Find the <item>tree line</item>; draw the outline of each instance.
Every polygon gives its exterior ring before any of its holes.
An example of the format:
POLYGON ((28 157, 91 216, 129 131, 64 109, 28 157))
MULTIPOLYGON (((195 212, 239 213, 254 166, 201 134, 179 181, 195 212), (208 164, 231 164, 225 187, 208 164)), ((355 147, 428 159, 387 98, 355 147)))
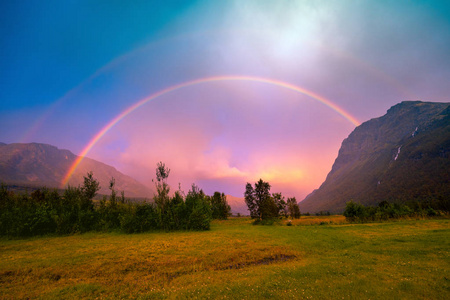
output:
POLYGON ((255 224, 260 223, 265 224, 272 223, 272 221, 278 218, 288 217, 293 218, 300 218, 300 211, 295 197, 289 198, 285 202, 285 197, 280 193, 270 193, 270 184, 261 179, 254 184, 254 188, 251 183, 247 183, 244 196, 251 218, 255 220, 255 224))
POLYGON ((227 219, 230 212, 230 207, 223 193, 216 192, 211 196, 207 195, 194 183, 186 195, 180 188, 170 196, 170 187, 167 182, 170 171, 161 161, 156 167, 156 192, 153 198, 154 202, 132 203, 127 201, 123 192, 118 194, 115 188, 115 181, 113 177, 109 183, 110 197, 104 196, 98 203, 93 200, 100 188, 99 183, 93 176, 92 172, 88 173, 84 178, 83 186, 68 187, 61 196, 56 189, 52 190, 45 188, 39 189, 31 193, 17 194, 9 191, 3 184, 0 188, 0 235, 7 236, 30 236, 48 234, 64 234, 81 233, 94 230, 103 231, 120 230, 127 233, 135 233, 156 230, 172 231, 177 230, 209 230, 211 219, 227 219))
POLYGON ((408 205, 396 203, 390 203, 387 201, 383 201, 378 204, 378 206, 365 206, 361 204, 351 201, 346 203, 346 207, 344 213, 344 215, 349 222, 362 223, 372 221, 379 221, 412 217, 414 218, 421 217, 431 217, 440 215, 440 211, 437 211, 430 206, 422 206, 419 202, 412 208, 408 205))

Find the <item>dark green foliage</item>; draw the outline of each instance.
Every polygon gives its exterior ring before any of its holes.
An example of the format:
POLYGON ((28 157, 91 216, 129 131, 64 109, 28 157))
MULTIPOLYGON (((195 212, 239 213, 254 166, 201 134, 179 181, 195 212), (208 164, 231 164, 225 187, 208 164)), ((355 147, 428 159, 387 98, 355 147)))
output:
POLYGON ((157 193, 154 198, 154 203, 126 203, 124 191, 118 198, 115 188, 115 181, 112 177, 109 187, 111 191, 110 197, 105 196, 95 206, 92 199, 99 189, 99 185, 90 171, 85 178, 83 186, 79 187, 68 187, 61 196, 56 190, 51 191, 45 188, 34 191, 31 195, 27 194, 16 194, 9 192, 3 184, 0 189, 0 236, 29 236, 49 234, 69 234, 94 230, 110 231, 115 230, 121 230, 127 233, 136 233, 154 230, 209 230, 213 210, 217 218, 226 219, 230 210, 224 194, 217 192, 211 197, 205 195, 203 191, 193 184, 185 199, 181 190, 175 192, 173 196, 169 196, 170 187, 165 183, 170 171, 160 162, 157 169, 157 193))
POLYGON ((261 222, 265 220, 269 220, 277 218, 281 216, 285 216, 285 210, 286 204, 283 196, 279 193, 270 194, 270 184, 261 179, 253 185, 255 186, 254 189, 250 183, 246 183, 246 190, 244 195, 246 203, 250 212, 250 216, 254 219, 256 219, 255 224, 265 224, 269 222, 261 222))
POLYGON ((128 205, 124 206, 125 210, 123 212, 120 217, 120 227, 124 232, 129 233, 137 233, 149 231, 158 228, 156 220, 157 220, 157 217, 154 205, 147 203, 136 203, 138 204, 128 205))
POLYGON ((300 218, 301 215, 299 207, 295 197, 293 197, 287 199, 287 212, 288 216, 292 219, 296 219, 300 218))
POLYGON ((118 198, 115 189, 115 180, 113 177, 110 181, 109 189, 111 190, 111 194, 108 201, 106 196, 103 197, 97 210, 98 214, 98 220, 97 229, 107 231, 121 228, 121 220, 123 216, 128 214, 130 210, 124 202, 124 194, 122 194, 122 197, 118 198))
POLYGON ((257 205, 255 199, 253 186, 249 183, 247 183, 244 195, 245 201, 246 203, 252 219, 256 219, 259 218, 258 206, 257 205))
POLYGON ((153 198, 156 205, 157 214, 158 218, 158 226, 165 230, 170 230, 173 222, 170 210, 170 199, 169 195, 170 189, 169 185, 167 183, 167 179, 170 173, 170 169, 166 168, 165 163, 159 162, 156 169, 156 175, 157 181, 155 182, 156 192, 153 198))
POLYGON ((231 209, 227 202, 225 193, 215 192, 213 196, 210 197, 212 216, 213 219, 220 219, 225 220, 227 219, 229 214, 230 214, 231 209))
POLYGON ((256 219, 253 223, 253 225, 273 225, 276 221, 278 219, 274 218, 269 218, 271 219, 256 219))
POLYGON ((189 216, 189 212, 184 201, 183 195, 182 191, 178 190, 180 191, 176 191, 170 202, 171 207, 170 211, 172 215, 172 220, 173 228, 176 229, 187 229, 188 225, 187 227, 189 216))
POLYGON ((169 200, 169 196, 170 188, 168 184, 167 183, 167 179, 169 175, 170 171, 170 169, 166 168, 164 163, 160 162, 158 162, 156 170, 156 174, 157 180, 155 184, 156 190, 157 191, 155 195, 154 196, 154 200, 158 208, 161 209, 161 214, 165 215, 165 209, 168 204, 169 200))
POLYGON ((188 215, 189 213, 188 229, 197 230, 209 230, 210 226, 210 222, 212 218, 211 211, 211 207, 208 199, 202 190, 198 188, 194 183, 191 189, 188 193, 186 197, 186 204, 188 215))
POLYGON ((328 216, 332 214, 328 211, 320 211, 315 214, 317 216, 328 216))
POLYGON ((437 216, 438 214, 433 208, 429 207, 427 210, 427 215, 430 216, 437 216))
POLYGON ((210 228, 210 220, 208 217, 209 211, 208 213, 208 208, 205 206, 196 206, 192 211, 190 214, 189 219, 188 228, 194 230, 209 230, 210 228))
POLYGON ((277 209, 275 204, 271 198, 270 191, 270 184, 261 179, 255 183, 254 194, 255 201, 257 206, 258 210, 259 219, 266 219, 275 217, 277 209))
POLYGON ((7 191, 3 185, 0 194, 0 234, 10 236, 27 236, 40 235, 52 233, 65 234, 88 231, 93 229, 97 221, 97 215, 93 204, 92 199, 98 190, 98 182, 92 178, 92 173, 88 173, 83 186, 78 188, 68 187, 61 197, 56 190, 51 190, 44 188, 36 190, 30 195, 26 194, 18 195, 7 191))
MULTIPOLYGON (((163 162, 158 162, 156 170, 156 193, 154 196, 154 203, 134 204, 126 204, 120 203, 113 208, 117 211, 117 215, 120 222, 120 228, 126 232, 131 233, 152 230, 162 230, 166 231, 179 230, 209 230, 212 216, 211 198, 205 195, 203 191, 194 184, 184 200, 184 193, 180 190, 175 192, 171 198, 169 194, 170 188, 167 181, 170 171, 163 162)), ((109 201, 110 206, 115 202, 109 201)), ((107 204, 100 204, 102 205, 108 208, 107 204)), ((106 213, 107 217, 110 214, 106 213)))
POLYGON ((366 210, 364 206, 360 204, 351 201, 346 204, 345 212, 344 210, 344 215, 346 219, 352 222, 356 221, 358 219, 365 219, 366 215, 366 210))
POLYGON ((159 182, 165 182, 168 177, 170 173, 170 169, 166 167, 164 163, 160 161, 157 165, 156 174, 158 183, 159 182))
POLYGON ((274 219, 278 217, 278 207, 275 202, 273 198, 269 196, 270 197, 265 197, 259 202, 260 218, 262 220, 274 219))
POLYGON ((379 221, 391 219, 396 219, 408 217, 424 217, 428 216, 430 217, 439 215, 439 213, 430 207, 424 210, 419 207, 416 211, 406 205, 402 205, 397 203, 390 203, 386 201, 381 201, 377 207, 369 206, 365 206, 361 204, 351 201, 347 202, 345 212, 344 210, 344 215, 348 221, 353 222, 358 222, 379 221))
POLYGON ((84 178, 84 183, 82 187, 81 186, 82 198, 81 209, 84 210, 92 210, 93 208, 93 204, 92 200, 99 190, 100 189, 99 182, 93 178, 93 174, 94 173, 90 172, 84 178))
POLYGON ((283 197, 281 193, 273 193, 272 196, 274 202, 277 207, 277 216, 282 217, 286 217, 286 202, 284 196, 283 197))

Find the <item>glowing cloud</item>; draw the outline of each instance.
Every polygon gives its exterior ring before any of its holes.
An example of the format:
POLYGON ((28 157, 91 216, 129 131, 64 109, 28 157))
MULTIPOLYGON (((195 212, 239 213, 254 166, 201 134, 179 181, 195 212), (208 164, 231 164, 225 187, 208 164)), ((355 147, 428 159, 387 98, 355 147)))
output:
POLYGON ((167 93, 187 87, 199 84, 218 81, 247 81, 265 83, 274 85, 288 89, 308 96, 320 102, 333 110, 343 117, 355 126, 359 126, 359 121, 344 110, 329 100, 315 93, 298 86, 278 80, 258 77, 246 76, 217 76, 213 77, 202 78, 178 84, 167 88, 157 92, 137 102, 118 115, 99 131, 85 147, 71 166, 65 176, 62 182, 62 186, 65 186, 80 163, 86 155, 92 148, 112 127, 129 114, 150 101, 167 93))

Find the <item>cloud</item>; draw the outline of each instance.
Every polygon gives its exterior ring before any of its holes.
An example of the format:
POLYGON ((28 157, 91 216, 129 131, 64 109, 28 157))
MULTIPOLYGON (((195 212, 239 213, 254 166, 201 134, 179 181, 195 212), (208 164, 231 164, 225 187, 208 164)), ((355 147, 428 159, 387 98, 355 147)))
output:
POLYGON ((248 82, 215 82, 179 90, 156 99, 130 114, 109 131, 92 150, 89 156, 114 165, 121 171, 134 177, 150 185, 155 173, 156 162, 163 161, 172 171, 169 182, 174 188, 180 183, 185 187, 189 187, 191 183, 203 184, 206 191, 212 192, 217 190, 240 196, 246 182, 256 181, 260 178, 269 181, 276 187, 283 188, 299 198, 304 196, 323 181, 337 152, 340 141, 346 136, 353 125, 320 102, 282 88, 265 84, 248 82))
MULTIPOLYGON (((38 135, 41 140, 75 150, 82 148, 100 129, 122 111, 137 101, 155 92, 189 80, 218 75, 251 75, 286 81, 322 95, 361 120, 382 116, 388 108, 412 95, 434 101, 448 101, 450 69, 448 31, 450 22, 436 8, 412 1, 391 3, 380 1, 236 1, 201 1, 151 38, 150 42, 122 55, 90 77, 75 93, 71 93, 38 135)), ((262 179, 270 181, 274 189, 291 194, 299 200, 321 184, 330 170, 342 141, 355 127, 326 106, 307 96, 263 83, 237 81, 206 83, 181 89, 155 99, 128 116, 110 130, 87 155, 110 164, 145 183, 151 184, 157 162, 164 161, 172 170, 170 182, 175 188, 180 181, 185 188, 195 181, 209 191, 220 190, 240 197, 245 183, 262 179)))

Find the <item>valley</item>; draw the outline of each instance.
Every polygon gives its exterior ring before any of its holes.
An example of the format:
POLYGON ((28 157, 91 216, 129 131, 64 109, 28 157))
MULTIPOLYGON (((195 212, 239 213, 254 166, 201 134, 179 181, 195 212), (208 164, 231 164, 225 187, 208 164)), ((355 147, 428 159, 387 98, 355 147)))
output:
POLYGON ((329 220, 338 221, 334 215, 304 219, 326 221, 327 225, 308 225, 299 223, 295 225, 253 226, 249 218, 235 218, 225 221, 213 221, 209 232, 154 232, 130 235, 97 232, 56 237, 49 236, 17 240, 0 239, 0 293, 3 299, 75 299, 90 298, 115 299, 119 298, 134 299, 224 299, 228 298, 235 299, 331 299, 447 299, 450 295, 450 246, 448 237, 450 233, 450 219, 412 220, 378 223, 332 225, 329 220))

